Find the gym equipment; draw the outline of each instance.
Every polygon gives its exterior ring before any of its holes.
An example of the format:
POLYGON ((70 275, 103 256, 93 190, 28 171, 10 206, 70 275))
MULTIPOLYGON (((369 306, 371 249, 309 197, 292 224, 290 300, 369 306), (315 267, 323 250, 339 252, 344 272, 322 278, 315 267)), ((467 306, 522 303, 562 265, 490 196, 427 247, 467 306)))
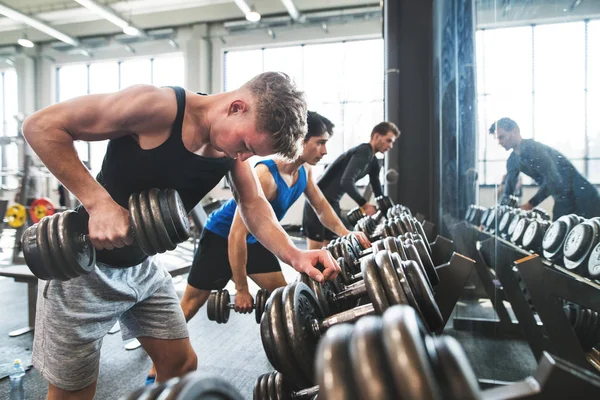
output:
POLYGON ((272 372, 260 375, 257 379, 254 386, 253 395, 253 400, 272 400, 295 399, 307 399, 316 400, 319 392, 318 386, 314 386, 310 388, 301 390, 294 390, 292 383, 287 381, 283 375, 276 371, 272 371, 272 372))
POLYGON ((34 200, 31 205, 29 209, 29 214, 31 219, 34 223, 38 223, 43 217, 48 216, 55 214, 55 208, 53 204, 50 199, 46 198, 39 198, 34 200))
POLYGON ((552 223, 545 233, 542 243, 543 257, 551 261, 563 265, 563 246, 566 238, 570 232, 575 226, 584 221, 584 219, 574 214, 561 216, 561 217, 552 223))
POLYGON ((414 303, 410 306, 418 307, 427 322, 427 326, 432 330, 439 330, 444 323, 441 313, 418 265, 413 261, 402 261, 397 254, 391 254, 385 250, 362 259, 361 268, 364 279, 364 286, 372 303, 359 306, 325 318, 318 298, 310 288, 301 282, 294 282, 283 288, 277 288, 267 302, 265 316, 261 322, 261 338, 266 355, 273 366, 299 387, 308 387, 312 384, 315 348, 321 334, 334 325, 341 323, 355 321, 364 316, 375 313, 380 314, 392 304, 411 304, 404 288, 408 282, 414 303))
POLYGON ((173 378, 165 382, 140 388, 121 400, 148 400, 152 399, 171 400, 241 400, 245 398, 236 390, 234 386, 222 378, 197 371, 188 374, 180 378, 173 378))
MULTIPOLYGON (((57 279, 63 281, 90 273, 95 267, 96 252, 87 234, 87 223, 75 211, 67 211, 44 218, 24 231, 22 239, 23 249, 26 263, 34 275, 42 280, 57 279)), ((189 235, 189 225, 186 212, 181 199, 176 191, 171 189, 163 190, 151 189, 137 194, 132 194, 129 198, 130 223, 136 242, 145 254, 152 255, 175 249, 176 245, 188 239, 189 235)))
POLYGON ((585 221, 577 225, 570 231, 565 240, 563 247, 563 257, 564 267, 573 272, 583 276, 587 276, 588 268, 588 262, 593 249, 600 241, 600 218, 596 217, 585 221))
MULTIPOLYGON (((209 320, 214 321, 220 324, 228 322, 231 310, 235 308, 235 304, 231 302, 230 296, 228 290, 224 289, 210 293, 207 303, 207 315, 209 320)), ((257 323, 260 323, 261 318, 265 309, 265 305, 269 295, 268 289, 260 289, 257 293, 253 307, 255 311, 255 319, 257 323)))
POLYGON ((563 309, 584 351, 586 352, 590 351, 593 347, 600 343, 600 313, 587 308, 581 307, 573 302, 566 302, 563 309))
MULTIPOLYGON (((385 216, 385 213, 393 206, 393 202, 391 200, 388 196, 379 196, 375 198, 377 204, 378 212, 375 214, 379 214, 374 218, 376 219, 385 216)), ((356 224, 361 218, 365 216, 360 207, 355 207, 347 213, 347 217, 349 222, 352 226, 356 224)))
POLYGON ((523 247, 527 250, 534 252, 538 254, 542 254, 542 242, 546 232, 551 225, 550 221, 539 219, 533 219, 529 224, 526 229, 523 235, 521 242, 523 247))
POLYGON ((7 219, 8 225, 13 228, 20 228, 25 224, 27 219, 25 207, 18 203, 17 203, 10 206, 7 210, 5 216, 7 219))
POLYGON ((588 267, 588 276, 592 279, 600 280, 600 242, 592 251, 589 258, 588 267))

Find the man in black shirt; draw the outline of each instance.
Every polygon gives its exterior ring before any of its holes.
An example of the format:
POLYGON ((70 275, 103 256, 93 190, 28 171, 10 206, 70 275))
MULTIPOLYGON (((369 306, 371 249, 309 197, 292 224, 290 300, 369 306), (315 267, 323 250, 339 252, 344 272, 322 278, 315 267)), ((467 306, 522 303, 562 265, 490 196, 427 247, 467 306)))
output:
MULTIPOLYGON (((319 187, 335 211, 340 215, 341 211, 339 203, 342 196, 346 193, 361 207, 365 214, 370 215, 376 213, 376 208, 365 199, 358 191, 355 185, 356 181, 369 174, 370 183, 376 197, 384 194, 379 179, 380 166, 376 154, 386 152, 393 147, 394 142, 401 133, 396 125, 390 122, 385 121, 376 125, 372 130, 370 142, 359 145, 345 152, 329 166, 318 181, 319 187)), ((324 227, 313 209, 309 204, 305 203, 303 218, 303 230, 307 240, 309 249, 317 249, 324 246, 335 237, 335 234, 324 227)), ((333 124, 329 123, 329 127, 333 128, 333 124)))
POLYGON ((531 139, 522 139, 519 127, 516 122, 509 118, 502 118, 494 123, 489 130, 490 134, 495 134, 499 144, 507 150, 513 150, 507 161, 507 172, 504 184, 504 197, 514 194, 519 175, 522 172, 536 181, 540 186, 538 192, 526 203, 521 206, 522 209, 529 210, 537 206, 550 195, 554 197, 553 219, 557 220, 560 216, 572 213, 588 218, 600 216, 600 195, 595 187, 583 177, 566 157, 555 149, 531 139))

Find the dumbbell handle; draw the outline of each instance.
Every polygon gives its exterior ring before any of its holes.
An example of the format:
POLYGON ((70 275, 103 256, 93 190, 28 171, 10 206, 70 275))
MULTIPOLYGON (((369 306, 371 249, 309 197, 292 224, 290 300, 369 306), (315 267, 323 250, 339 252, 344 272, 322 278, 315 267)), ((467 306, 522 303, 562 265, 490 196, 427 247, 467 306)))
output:
POLYGON ((334 295, 334 301, 339 301, 344 300, 350 298, 357 298, 367 293, 366 286, 363 280, 360 282, 356 282, 350 285, 346 286, 344 290, 334 295))
POLYGON ((319 394, 319 387, 318 385, 310 387, 290 393, 290 398, 293 399, 303 399, 312 398, 317 395, 319 394))
MULTIPOLYGON (((234 309, 235 307, 235 303, 228 303, 226 307, 230 309, 234 309)), ((257 308, 256 307, 256 304, 253 303, 252 308, 253 309, 257 308)))
POLYGON ((375 309, 372 303, 359 306, 328 317, 321 320, 314 319, 311 323, 311 329, 316 338, 318 338, 332 326, 343 323, 350 323, 355 321, 364 316, 375 313, 375 309))

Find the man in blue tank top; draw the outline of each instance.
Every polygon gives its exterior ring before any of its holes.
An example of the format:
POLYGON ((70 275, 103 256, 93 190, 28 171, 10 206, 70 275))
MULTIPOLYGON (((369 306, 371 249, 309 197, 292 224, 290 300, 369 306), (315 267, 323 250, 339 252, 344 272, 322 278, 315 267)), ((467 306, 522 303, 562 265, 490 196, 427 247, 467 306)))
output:
POLYGON ((177 87, 158 88, 150 85, 138 85, 113 93, 84 96, 50 106, 29 116, 23 124, 23 133, 29 144, 51 172, 84 205, 77 213, 88 222, 90 240, 98 251, 96 268, 90 274, 66 281, 52 280, 39 285, 33 357, 33 364, 49 383, 48 399, 92 399, 95 393, 102 340, 118 319, 124 339, 137 338, 157 367, 159 382, 196 369, 197 357, 190 343, 187 327, 170 275, 140 250, 131 233, 127 205, 129 195, 153 188, 171 188, 179 193, 188 212, 226 175, 230 172, 241 213, 251 232, 280 259, 317 280, 330 279, 339 273, 339 267, 327 251, 300 251, 279 224, 257 181, 254 171, 246 160, 253 155, 264 156, 277 153, 293 159, 298 154, 306 129, 306 103, 303 95, 287 75, 268 71, 255 77, 238 89, 209 96, 196 94, 177 87), (77 140, 93 141, 110 139, 100 174, 95 179, 79 159, 73 142, 77 140), (321 272, 315 267, 319 262, 326 268, 321 272))

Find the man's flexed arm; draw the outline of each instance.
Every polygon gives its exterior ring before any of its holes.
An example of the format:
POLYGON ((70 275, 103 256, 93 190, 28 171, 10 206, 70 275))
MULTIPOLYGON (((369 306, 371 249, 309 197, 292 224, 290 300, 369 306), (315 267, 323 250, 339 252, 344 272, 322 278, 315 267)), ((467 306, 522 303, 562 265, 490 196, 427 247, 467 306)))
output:
POLYGON ((116 204, 105 190, 91 175, 79 158, 74 146, 74 140, 97 141, 131 135, 141 141, 147 136, 157 135, 161 132, 166 131, 175 118, 176 112, 176 104, 173 90, 141 85, 129 88, 116 93, 84 96, 50 106, 33 114, 24 121, 23 133, 30 146, 56 178, 79 199, 90 215, 90 237, 95 247, 110 249, 132 243, 132 238, 129 233, 128 212, 116 204))
POLYGON ((240 214, 249 230, 261 243, 281 260, 300 272, 305 272, 312 278, 319 281, 334 278, 339 271, 339 267, 328 252, 323 250, 302 251, 296 248, 287 234, 280 225, 270 205, 266 199, 254 172, 247 162, 237 160, 231 174, 234 191, 240 214), (320 263, 324 268, 323 272, 318 271, 315 266, 320 263))

